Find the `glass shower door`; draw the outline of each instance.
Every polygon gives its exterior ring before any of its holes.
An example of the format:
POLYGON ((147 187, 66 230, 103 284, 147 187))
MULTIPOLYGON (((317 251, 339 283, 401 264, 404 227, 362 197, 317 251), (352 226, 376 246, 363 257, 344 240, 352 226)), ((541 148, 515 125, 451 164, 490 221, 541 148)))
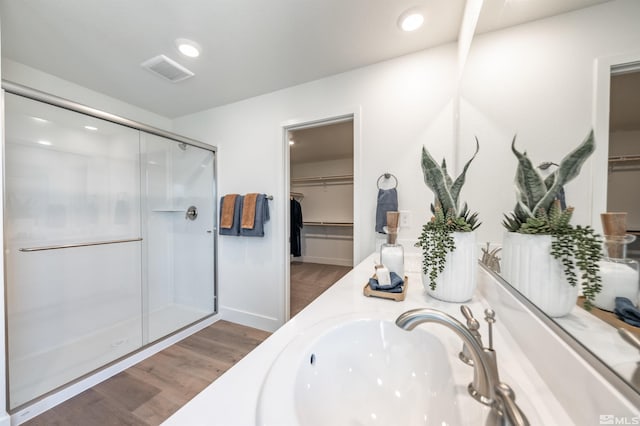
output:
POLYGON ((141 137, 143 185, 143 207, 145 224, 144 249, 147 273, 143 283, 146 288, 144 308, 147 321, 145 328, 145 342, 152 342, 215 312, 214 229, 215 208, 214 185, 214 152, 142 132, 141 137))
POLYGON ((140 205, 139 131, 10 94, 6 94, 5 161, 5 242, 9 391, 10 409, 15 408, 129 353, 142 346, 141 241, 140 205))

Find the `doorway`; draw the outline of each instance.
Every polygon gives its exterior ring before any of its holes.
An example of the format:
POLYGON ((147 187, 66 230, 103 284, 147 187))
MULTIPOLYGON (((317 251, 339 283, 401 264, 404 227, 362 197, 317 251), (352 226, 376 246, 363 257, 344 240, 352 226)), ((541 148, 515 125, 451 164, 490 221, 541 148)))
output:
MULTIPOLYGON (((627 233, 640 237, 640 190, 637 185, 640 180, 640 66, 634 67, 612 68, 610 83, 610 104, 609 129, 607 196, 607 211, 616 212, 627 212, 627 233)), ((627 255, 640 261, 640 240, 636 239, 628 248, 627 255)))
POLYGON ((289 292, 289 314, 293 317, 351 269, 354 261, 354 119, 351 115, 322 121, 303 124, 285 129, 289 155, 289 172, 288 176, 289 198, 288 244, 290 261, 287 277, 289 292))

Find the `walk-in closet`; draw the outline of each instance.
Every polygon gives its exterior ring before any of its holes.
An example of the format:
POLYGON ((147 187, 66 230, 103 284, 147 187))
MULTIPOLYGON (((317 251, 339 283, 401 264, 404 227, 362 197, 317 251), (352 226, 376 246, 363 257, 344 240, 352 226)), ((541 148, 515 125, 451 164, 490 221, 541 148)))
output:
POLYGON ((610 108, 610 122, 607 194, 607 210, 611 212, 627 212, 627 233, 638 237, 628 248, 628 256, 640 260, 640 190, 637 185, 640 180, 640 68, 632 71, 624 70, 613 72, 611 77, 610 108))
POLYGON ((353 139, 353 119, 349 118, 295 129, 288 131, 290 152, 291 254, 291 316, 296 313, 353 267, 353 166, 354 162, 353 139))

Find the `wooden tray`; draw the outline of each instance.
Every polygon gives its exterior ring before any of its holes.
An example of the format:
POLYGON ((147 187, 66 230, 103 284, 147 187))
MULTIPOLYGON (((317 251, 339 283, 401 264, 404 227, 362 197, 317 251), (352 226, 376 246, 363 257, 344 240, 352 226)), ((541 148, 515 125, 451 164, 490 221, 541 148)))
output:
MULTIPOLYGON (((597 317, 616 328, 624 328, 633 333, 640 338, 640 328, 629 324, 619 319, 615 313, 603 310, 593 306, 591 311, 586 311, 597 317)), ((578 306, 583 307, 585 298, 584 296, 579 296, 577 302, 578 306)))
POLYGON ((404 285, 402 293, 393 293, 382 291, 376 290, 372 290, 368 283, 364 286, 363 291, 363 295, 370 297, 375 297, 397 301, 402 301, 405 299, 408 285, 408 279, 406 275, 404 278, 404 285))

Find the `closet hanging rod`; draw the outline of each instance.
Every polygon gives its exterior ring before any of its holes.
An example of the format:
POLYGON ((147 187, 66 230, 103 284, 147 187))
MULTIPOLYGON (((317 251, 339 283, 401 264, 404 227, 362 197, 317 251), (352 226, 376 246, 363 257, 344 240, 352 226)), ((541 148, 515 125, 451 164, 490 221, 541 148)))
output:
POLYGON ((609 157, 608 160, 609 163, 625 162, 632 161, 640 161, 640 155, 628 155, 626 156, 619 156, 609 157))
POLYGON ((353 174, 349 174, 347 175, 343 175, 321 176, 303 177, 295 178, 291 178, 291 183, 302 183, 315 182, 330 181, 349 180, 353 180, 353 174))
POLYGON ((127 239, 104 241, 92 242, 72 244, 63 245, 45 246, 25 248, 20 248, 19 251, 24 252, 30 252, 52 250, 72 248, 93 246, 114 244, 143 241, 143 238, 136 238, 132 239, 127 239))
POLYGON ((312 226, 324 226, 345 227, 351 227, 353 226, 353 222, 335 222, 313 221, 305 221, 304 220, 303 225, 312 226))

